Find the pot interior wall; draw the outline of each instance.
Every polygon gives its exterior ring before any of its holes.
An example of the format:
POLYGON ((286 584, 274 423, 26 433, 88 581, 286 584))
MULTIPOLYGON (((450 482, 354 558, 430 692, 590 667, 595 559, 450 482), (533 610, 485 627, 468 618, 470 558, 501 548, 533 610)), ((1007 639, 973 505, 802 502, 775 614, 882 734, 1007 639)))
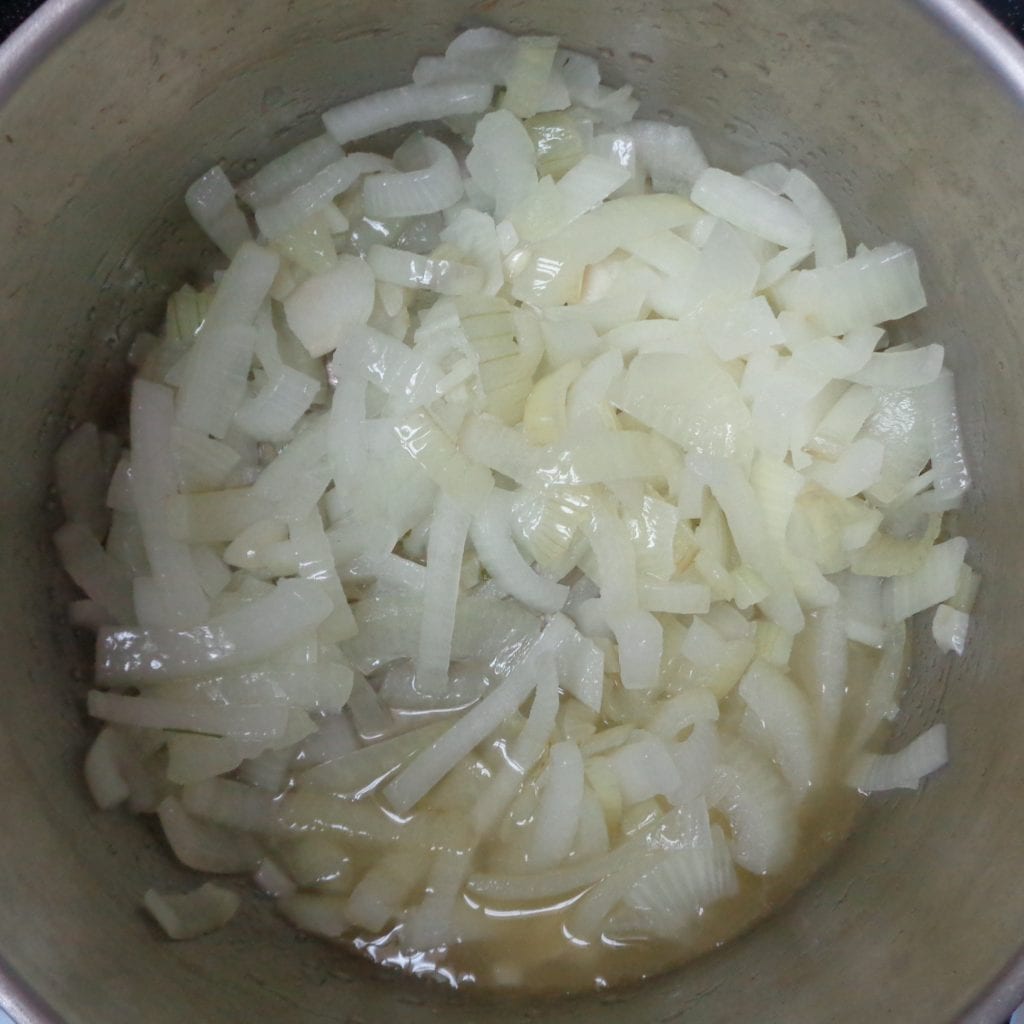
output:
POLYGON ((1024 435, 1024 370, 1016 325, 1024 319, 1021 281, 1024 210, 1020 171, 1024 116, 974 59, 913 4, 881 0, 806 0, 753 4, 641 0, 631 5, 521 2, 261 0, 139 0, 107 3, 32 75, 0 115, 2 354, 0 561, 8 570, 0 601, 1 722, 0 954, 33 997, 21 1009, 69 1022, 173 1024, 190 1015, 211 1023, 267 1018, 286 1024, 302 1022, 587 1020, 787 1022, 946 1021, 967 1013, 1019 951, 1024 920, 1024 811, 1019 587, 1024 551, 1017 522, 1023 499, 1018 457, 1024 435), (871 812, 835 861, 771 920, 712 956, 632 991, 537 1005, 489 1004, 378 976, 319 942, 296 936, 253 897, 232 927, 191 944, 166 944, 136 909, 145 887, 187 882, 145 823, 91 809, 79 768, 90 730, 82 712, 88 650, 63 626, 57 604, 67 596, 47 541, 56 520, 49 489, 51 451, 69 425, 87 417, 114 424, 124 403, 125 351, 136 329, 159 323, 162 297, 206 259, 180 198, 187 183, 216 160, 236 174, 318 131, 317 113, 333 102, 403 81, 418 54, 440 51, 457 28, 474 22, 555 35, 602 60, 610 80, 635 82, 648 116, 678 118, 692 125, 713 159, 736 169, 771 158, 796 163, 820 180, 861 242, 901 239, 918 247, 931 306, 913 319, 913 335, 944 343, 954 367, 976 486, 959 525, 986 580, 967 657, 939 659, 922 643, 898 736, 910 736, 940 717, 950 725, 953 764, 919 793, 873 800, 871 812))

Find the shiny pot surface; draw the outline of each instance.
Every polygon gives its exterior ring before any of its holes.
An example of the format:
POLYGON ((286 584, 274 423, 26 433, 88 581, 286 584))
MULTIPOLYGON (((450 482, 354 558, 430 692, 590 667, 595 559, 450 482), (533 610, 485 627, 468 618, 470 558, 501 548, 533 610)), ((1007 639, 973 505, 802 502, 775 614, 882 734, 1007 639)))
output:
POLYGON ((639 0, 629 5, 527 0, 345 0, 53 0, 0 53, 0 197, 0 468, 0 566, 0 673, 0 1003, 31 1024, 177 1024, 181 1021, 370 1022, 666 1021, 782 1023, 1001 1021, 1024 992, 1024 789, 1024 650, 1021 643, 1024 363, 1018 325, 1024 321, 1024 56, 967 0, 777 0, 771 3, 639 0), (90 806, 79 769, 90 731, 82 710, 88 652, 63 623, 58 605, 69 595, 47 541, 57 520, 49 491, 52 450, 69 425, 86 417, 112 424, 124 400, 124 352, 135 330, 159 323, 163 296, 194 268, 202 243, 180 199, 188 181, 219 159, 233 175, 317 131, 318 112, 333 102, 405 81, 417 55, 440 51, 457 28, 476 22, 556 35, 601 59, 609 80, 635 82, 646 114, 690 123, 713 160, 733 168, 775 158, 805 167, 831 195, 856 241, 899 239, 917 247, 931 305, 912 321, 916 336, 942 342, 954 371, 976 484, 958 524, 985 579, 967 656, 939 660, 923 634, 896 741, 941 718, 950 725, 952 765, 916 794, 880 798, 837 858, 779 913, 712 956, 630 991, 535 1004, 475 1000, 377 974, 326 945, 297 935, 253 897, 230 928, 190 944, 164 942, 137 907, 148 885, 184 886, 196 876, 176 867, 146 823, 90 806))

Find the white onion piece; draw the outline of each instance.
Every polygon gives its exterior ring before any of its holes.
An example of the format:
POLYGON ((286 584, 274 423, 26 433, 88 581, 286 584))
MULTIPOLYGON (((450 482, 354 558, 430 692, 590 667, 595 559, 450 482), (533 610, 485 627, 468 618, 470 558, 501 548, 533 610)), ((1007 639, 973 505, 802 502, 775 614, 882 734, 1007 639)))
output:
POLYGON ((222 778, 212 778, 183 788, 181 798, 185 810, 199 819, 243 832, 259 833, 268 831, 272 826, 275 815, 275 805, 274 794, 232 779, 222 778))
POLYGON ((394 716, 384 702, 380 695, 365 678, 357 674, 352 675, 352 690, 348 697, 348 710, 360 739, 368 741, 375 741, 388 734, 394 729, 394 716))
POLYGON ((332 602, 316 583, 302 580, 282 580, 267 595, 194 629, 177 630, 168 628, 103 630, 97 639, 97 680, 122 685, 131 681, 201 675, 213 669, 256 662, 284 647, 320 624, 333 610, 332 602))
POLYGON ((236 193, 252 208, 266 206, 313 178, 320 170, 340 159, 344 154, 336 142, 329 136, 325 134, 301 143, 280 156, 270 161, 236 187, 236 193))
MULTIPOLYGON (((502 82, 518 38, 494 27, 479 27, 466 30, 455 37, 446 49, 444 60, 451 70, 452 76, 457 76, 458 72, 465 71, 468 77, 497 84, 502 82)), ((414 82, 417 77, 414 70, 414 82)))
POLYGON ((568 587, 542 577, 529 566, 512 540, 511 525, 511 507, 506 492, 495 490, 475 513, 471 530, 472 541, 481 563, 504 591, 535 611, 549 613, 557 612, 562 608, 568 595, 568 587))
POLYGON ((233 417, 243 402, 256 340, 256 329, 245 325, 224 326, 220 331, 203 336, 203 347, 195 349, 179 394, 177 421, 183 428, 221 438, 227 434, 233 417))
POLYGON ((307 419, 303 430, 292 439, 263 470, 251 488, 251 492, 257 506, 268 503, 273 507, 273 512, 284 519, 301 520, 308 515, 323 495, 331 479, 331 467, 326 448, 328 423, 326 417, 321 414, 307 419))
POLYGON ((710 800, 729 820, 733 836, 731 844, 734 859, 738 865, 756 874, 772 874, 779 870, 792 856, 796 835, 795 805, 789 789, 771 766, 760 758, 748 747, 740 743, 731 747, 729 759, 716 768, 710 792, 710 800))
POLYGON ((571 643, 564 644, 556 654, 558 680, 564 690, 596 713, 600 713, 604 690, 605 658, 603 650, 592 640, 576 633, 571 643))
POLYGON ((448 687, 452 640, 462 563, 471 517, 451 499, 443 495, 438 502, 431 525, 427 550, 427 569, 422 598, 423 606, 416 663, 417 687, 424 694, 435 696, 443 694, 448 687))
MULTIPOLYGON (((505 78, 506 92, 501 105, 522 119, 532 117, 542 109, 553 109, 545 100, 550 88, 553 63, 558 46, 558 38, 522 36, 515 40, 505 78)), ((564 101, 557 105, 566 108, 569 104, 569 95, 565 92, 564 101)))
POLYGON ((256 338, 252 324, 270 289, 280 265, 278 255, 249 241, 240 246, 221 280, 205 320, 188 355, 177 400, 177 421, 180 426, 223 439, 232 417, 243 398, 256 338))
POLYGON ((137 510, 139 527, 148 563, 167 618, 178 623, 191 625, 201 621, 208 613, 209 606, 188 547, 172 537, 166 504, 176 490, 175 474, 170 445, 174 413, 172 391, 137 377, 132 386, 130 421, 132 449, 131 493, 137 510))
POLYGON ((399 916, 415 888, 422 883, 427 863, 419 850, 393 849, 370 867, 353 889, 344 910, 344 922, 376 931, 380 930, 391 920, 399 916))
POLYGON ((243 762, 249 742, 239 742, 234 739, 195 733, 175 733, 167 740, 167 778, 177 785, 189 785, 233 771, 243 762))
POLYGON ((337 757, 322 761, 298 776, 297 784, 341 794, 363 795, 379 785, 399 768, 401 764, 433 742, 448 725, 443 722, 434 722, 360 748, 344 752, 337 757))
POLYGON ((923 386, 934 381, 941 371, 945 352, 941 345, 932 344, 920 348, 903 351, 882 352, 874 354, 864 368, 851 377, 854 382, 868 386, 894 389, 923 386))
MULTIPOLYGON (((242 460, 240 452, 232 446, 194 431, 172 427, 172 451, 177 471, 179 490, 183 492, 198 492, 222 489, 242 460)), ((129 492, 131 483, 126 481, 129 492)))
POLYGON ((298 928, 311 934, 329 938, 338 938, 351 926, 346 914, 347 901, 342 897, 334 895, 308 892, 297 892, 280 898, 277 902, 277 906, 282 915, 298 928))
POLYGON ((877 482, 881 474, 884 455, 884 445, 870 438, 861 438, 847 447, 834 462, 815 462, 805 475, 839 497, 849 498, 868 490, 877 482))
POLYGON ((561 862, 569 853, 578 829, 582 811, 584 791, 583 761, 578 746, 570 740, 563 740, 551 745, 548 755, 548 763, 534 821, 527 862, 531 869, 544 870, 561 862))
POLYGON ((413 760, 385 789, 385 796, 398 813, 408 811, 468 753, 529 696, 538 683, 537 667, 541 658, 554 652, 572 633, 572 624, 563 616, 558 615, 549 624, 540 638, 507 677, 465 715, 457 720, 443 736, 413 760))
POLYGON ((536 156, 532 141, 519 120, 509 111, 495 111, 484 116, 477 124, 473 138, 473 146, 466 158, 466 166, 474 183, 492 201, 496 220, 502 221, 537 187, 536 156))
POLYGON ((645 852, 640 853, 612 874, 606 875, 572 906, 565 928, 575 942, 588 944, 599 940, 603 924, 612 909, 641 878, 657 864, 664 854, 645 852))
POLYGON ((959 575, 967 549, 967 540, 957 537, 932 547, 923 565, 916 571, 907 575, 894 577, 886 583, 890 614, 890 621, 897 622, 910 617, 917 612, 944 602, 955 594, 959 575))
MULTIPOLYGON (((107 434, 102 436, 93 423, 81 423, 62 442, 54 456, 54 469, 55 485, 66 520, 86 524, 99 541, 104 538, 110 525, 110 509, 119 507, 108 495, 108 481, 114 488, 114 478, 110 478, 112 463, 118 460, 116 453, 109 460, 105 452, 107 434)), ((128 464, 122 456, 120 464, 126 469, 128 464)))
POLYGON ((475 837, 480 838, 485 836, 523 785, 526 777, 543 755, 550 741, 559 708, 559 679, 553 658, 541 658, 536 666, 540 675, 526 724, 511 746, 496 774, 472 807, 469 817, 475 837))
POLYGON ((268 239, 279 240, 302 225, 312 215, 319 210, 328 206, 333 199, 347 190, 363 174, 381 170, 388 166, 387 160, 367 154, 357 154, 350 157, 344 156, 320 169, 307 181, 301 183, 269 205, 256 207, 255 217, 262 234, 268 239))
POLYGON ((258 393, 244 400, 235 415, 234 422, 237 427, 250 436, 260 440, 281 441, 286 440, 302 416, 309 408, 320 389, 320 383, 308 375, 282 365, 277 372, 258 393))
POLYGON ((759 511, 753 489, 736 464, 705 456, 689 455, 688 466, 708 485, 726 516, 733 539, 742 558, 764 581, 770 589, 769 595, 760 603, 766 614, 781 627, 794 634, 803 629, 804 617, 793 592, 792 585, 773 547, 768 541, 763 517, 759 511))
POLYGON ((640 584, 638 597, 641 606, 648 611, 681 615, 704 614, 710 609, 711 597, 709 588, 704 583, 645 581, 640 584))
POLYGON ((780 189, 794 204, 811 227, 816 267, 836 265, 846 261, 848 254, 846 239, 836 211, 817 185, 803 172, 795 169, 789 171, 780 189))
POLYGON ((694 206, 682 197, 666 194, 646 194, 612 199, 579 218, 565 229, 534 248, 529 262, 515 275, 513 293, 516 298, 547 308, 579 298, 580 279, 585 267, 605 259, 619 248, 657 233, 693 223, 696 213, 694 206))
POLYGON ((707 160, 690 130, 684 127, 648 121, 632 121, 626 130, 636 145, 638 162, 650 177, 653 189, 657 192, 687 192, 707 168, 707 160))
POLYGON ((490 105, 493 89, 487 84, 468 82, 431 85, 410 85, 384 91, 342 104, 323 113, 323 122, 329 134, 341 145, 407 124, 435 120, 457 115, 480 113, 490 105))
POLYGON ((456 160, 448 147, 433 138, 415 139, 414 161, 423 165, 420 169, 371 175, 363 182, 363 193, 366 215, 371 217, 388 218, 420 216, 441 211, 455 204, 462 197, 464 189, 456 160))
POLYGON ((753 296, 760 274, 760 265, 743 234, 724 221, 708 217, 712 226, 707 238, 700 247, 700 258, 690 273, 680 278, 669 278, 661 288, 650 295, 651 306, 659 315, 682 319, 707 309, 747 300, 753 296))
POLYGON ((701 319, 701 332, 706 343, 723 361, 751 355, 760 350, 779 347, 786 342, 767 301, 762 295, 726 310, 710 312, 701 319))
POLYGON ((764 263, 758 275, 756 285, 757 291, 765 291, 770 289, 807 259, 812 251, 810 245, 783 249, 764 263))
POLYGON ((669 748, 682 784, 667 797, 675 807, 687 807, 699 799, 702 803, 713 778, 715 768, 721 758, 721 745, 717 729, 708 721, 696 721, 688 737, 682 741, 669 744, 669 748))
POLYGON ((619 650, 620 675, 623 687, 629 690, 645 690, 654 688, 658 681, 663 649, 663 634, 661 625, 651 612, 640 609, 623 609, 612 605, 605 608, 608 623, 614 634, 619 650))
POLYGON ((849 332, 841 342, 830 338, 815 338, 807 341, 787 340, 793 354, 793 364, 799 364, 801 369, 820 375, 823 380, 834 378, 858 379, 862 373, 874 360, 874 349, 884 332, 879 328, 868 328, 849 332))
POLYGON ((357 631, 353 615, 342 587, 329 541, 324 530, 321 514, 314 508, 306 517, 290 524, 290 538, 295 547, 298 565, 297 576, 317 584, 333 603, 333 612, 318 626, 318 636, 324 643, 336 643, 353 637, 357 631))
POLYGON ((625 805, 633 804, 657 795, 669 796, 678 790, 682 782, 677 766, 665 744, 657 738, 648 736, 623 745, 607 756, 617 775, 625 805))
POLYGON ((595 105, 598 100, 598 90, 600 83, 600 73, 597 61, 589 56, 564 49, 558 49, 554 65, 560 72, 565 82, 572 101, 586 105, 595 105))
POLYGON ((84 762, 85 779, 91 796, 98 807, 102 809, 109 809, 125 802, 130 797, 130 789, 121 769, 120 762, 122 755, 119 749, 118 736, 113 727, 104 727, 90 746, 84 762))
POLYGON ((945 499, 955 499, 970 486, 970 477, 966 464, 961 428, 955 402, 953 375, 950 370, 944 368, 932 386, 927 389, 926 402, 931 438, 931 460, 934 477, 933 487, 936 494, 945 499))
POLYGON ((273 503, 262 498, 254 487, 239 487, 193 493, 172 495, 167 501, 168 533, 177 540, 197 544, 231 540, 241 536, 243 532, 266 520, 274 511, 273 503))
POLYGON ((852 766, 848 779, 850 784, 864 793, 870 793, 898 788, 917 789, 923 779, 946 764, 948 760, 948 755, 945 726, 940 724, 931 727, 895 754, 865 754, 852 766))
POLYGON ((684 280, 694 272, 700 261, 700 250, 689 241, 672 232, 668 231, 630 243, 624 247, 628 251, 670 279, 684 280))
POLYGON ((338 388, 343 390, 347 384, 346 377, 354 374, 376 385, 393 399, 389 408, 395 412, 410 411, 434 401, 442 387, 442 372, 429 357, 382 332, 361 325, 353 328, 345 345, 332 364, 339 381, 338 388))
POLYGON ((297 888, 295 884, 285 871, 270 858, 266 856, 260 863, 253 875, 253 879, 257 886, 265 893, 275 898, 279 898, 294 895, 297 888))
POLYGON ((283 734, 288 720, 287 710, 279 707, 243 706, 229 707, 205 703, 190 703, 153 697, 133 697, 93 690, 88 695, 88 708, 91 715, 114 724, 153 729, 169 729, 248 739, 273 739, 283 734))
POLYGON ((767 663, 755 661, 738 686, 738 693, 761 721, 773 745, 773 753, 787 782, 799 793, 805 793, 820 781, 821 769, 821 753, 807 700, 792 680, 767 663))
POLYGON ((442 849, 435 854, 424 884, 424 896, 422 902, 407 912, 403 927, 404 939, 415 948, 436 948, 452 941, 454 937, 454 919, 456 902, 470 870, 470 858, 466 851, 457 849, 442 849))
POLYGON ((841 449, 852 442, 876 408, 876 394, 870 389, 858 386, 849 387, 817 424, 811 440, 811 447, 827 456, 838 454, 841 449))
POLYGON ((938 647, 944 653, 955 652, 958 656, 962 656, 966 648, 966 642, 970 619, 969 614, 951 607, 947 604, 940 604, 935 611, 932 626, 932 633, 938 647))
POLYGON ((368 265, 379 280, 409 288, 434 291, 444 295, 466 295, 480 291, 484 282, 484 272, 475 265, 445 258, 434 258, 374 244, 369 251, 368 265))
POLYGON ((484 281, 480 290, 487 295, 496 295, 505 284, 498 227, 490 215, 466 206, 458 212, 440 234, 441 241, 450 243, 484 272, 484 281))
POLYGON ((563 176, 556 185, 564 201, 564 223, 569 224, 584 214, 597 207, 629 180, 629 174, 616 164, 592 155, 586 155, 563 176))
POLYGON ((189 815, 176 797, 167 797, 159 804, 157 811, 162 829, 178 860, 187 866, 199 871, 229 874, 251 871, 260 859, 260 848, 251 837, 234 833, 213 824, 196 820, 189 815))
POLYGON ((468 878, 468 890, 500 903, 551 899, 581 890, 629 864, 637 854, 639 844, 627 841, 605 854, 577 862, 569 860, 568 865, 537 873, 500 875, 479 873, 468 878))
POLYGON ((697 687, 655 704, 645 725, 654 734, 668 740, 674 740, 683 731, 696 723, 704 721, 711 722, 717 721, 719 714, 718 703, 712 692, 703 687, 697 687))
POLYGON ((748 180, 716 168, 708 168, 696 179, 690 192, 690 198, 696 205, 733 225, 785 248, 806 246, 813 240, 810 225, 795 205, 753 181, 748 180))
POLYGON ((189 893, 179 894, 159 893, 151 888, 145 893, 143 901, 146 908, 170 939, 178 940, 195 938, 225 926, 236 913, 240 905, 240 897, 235 893, 213 883, 205 883, 189 893))
POLYGON ((816 318, 828 333, 838 335, 854 329, 873 325, 905 316, 923 307, 926 300, 921 285, 916 257, 912 249, 896 242, 871 250, 866 250, 838 265, 805 271, 797 271, 780 281, 773 291, 782 306, 816 318))
POLYGON ((285 314, 290 327, 311 355, 320 356, 332 351, 345 341, 352 328, 366 323, 373 309, 375 281, 373 273, 361 259, 343 255, 334 269, 309 278, 290 293, 284 303, 285 314))
POLYGON ((493 477, 487 468, 476 461, 471 461, 430 418, 423 414, 418 414, 409 420, 393 427, 394 433, 402 449, 424 469, 427 474, 447 495, 467 509, 474 509, 487 495, 493 486, 493 477))
POLYGON ((651 870, 632 886, 624 902, 635 911, 636 929, 641 935, 655 935, 668 939, 684 939, 708 908, 723 898, 733 895, 739 890, 734 863, 720 829, 715 827, 711 844, 667 853, 651 870))
POLYGON ((82 524, 71 521, 61 527, 54 536, 54 542, 65 570, 79 588, 107 612, 107 624, 127 624, 133 620, 134 614, 130 571, 106 552, 92 532, 82 524))
MULTIPOLYGON (((218 280, 216 290, 211 299, 205 317, 198 326, 195 336, 195 347, 200 349, 207 334, 213 334, 227 325, 254 325, 280 267, 280 258, 275 252, 252 242, 246 242, 238 249, 227 268, 218 280)), ((190 355, 188 363, 191 368, 195 361, 190 355)))
POLYGON ((743 458, 750 449, 750 412, 734 381, 716 359, 696 352, 691 355, 675 354, 638 355, 631 363, 621 384, 610 395, 613 404, 687 450, 691 449, 708 454, 743 458))
POLYGON ((778 162, 769 162, 751 167, 742 173, 742 177, 755 182, 777 195, 783 192, 791 170, 778 162))
POLYGON ((236 202, 235 191, 223 169, 217 164, 190 185, 185 194, 186 205, 194 219, 216 245, 231 259, 243 242, 251 240, 252 235, 245 217, 236 202))

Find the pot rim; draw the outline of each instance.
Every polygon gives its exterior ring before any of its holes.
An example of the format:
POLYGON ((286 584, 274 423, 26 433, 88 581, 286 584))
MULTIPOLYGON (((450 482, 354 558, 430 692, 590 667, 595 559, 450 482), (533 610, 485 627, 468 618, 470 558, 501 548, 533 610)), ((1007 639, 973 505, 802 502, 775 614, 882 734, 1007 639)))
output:
MULTIPOLYGON (((915 4, 970 50, 1013 97, 1024 113, 1024 46, 976 0, 912 0, 915 4)), ((0 45, 0 111, 37 66, 95 12, 115 0, 48 0, 0 45)), ((1024 1001, 1024 945, 1009 958, 1006 966, 962 1014, 959 1024, 1000 1024, 1024 1001)), ((0 954, 0 1007, 21 1024, 66 1024, 46 1002, 0 954)))

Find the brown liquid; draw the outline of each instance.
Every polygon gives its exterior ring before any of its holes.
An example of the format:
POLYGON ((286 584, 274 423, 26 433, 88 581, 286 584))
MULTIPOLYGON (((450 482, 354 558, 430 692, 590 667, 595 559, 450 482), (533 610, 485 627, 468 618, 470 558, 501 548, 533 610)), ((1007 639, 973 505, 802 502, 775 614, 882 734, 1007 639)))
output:
MULTIPOLYGON (((524 993, 554 994, 628 984, 673 969, 729 940, 764 918, 802 886, 830 858, 851 830, 864 799, 843 781, 850 758, 845 752, 859 721, 866 684, 877 661, 877 652, 851 643, 850 674, 846 704, 827 779, 803 800, 799 814, 799 839, 796 852, 782 872, 764 878, 738 868, 739 892, 707 908, 696 931, 684 940, 611 941, 606 937, 587 946, 572 942, 564 930, 568 910, 581 894, 576 891, 549 901, 551 905, 492 903, 464 893, 460 900, 460 932, 465 939, 439 951, 411 951, 402 943, 401 929, 390 925, 382 935, 358 934, 343 941, 345 945, 381 965, 444 982, 455 987, 513 988, 524 993)), ((505 873, 516 859, 493 838, 473 852, 473 871, 505 873)), ((723 733, 738 720, 739 698, 732 696, 722 703, 723 733)), ((365 850, 356 856, 368 866, 378 860, 384 850, 365 850)), ((712 810, 712 821, 728 829, 727 820, 712 810)), ((612 847, 623 837, 611 834, 612 847)))

